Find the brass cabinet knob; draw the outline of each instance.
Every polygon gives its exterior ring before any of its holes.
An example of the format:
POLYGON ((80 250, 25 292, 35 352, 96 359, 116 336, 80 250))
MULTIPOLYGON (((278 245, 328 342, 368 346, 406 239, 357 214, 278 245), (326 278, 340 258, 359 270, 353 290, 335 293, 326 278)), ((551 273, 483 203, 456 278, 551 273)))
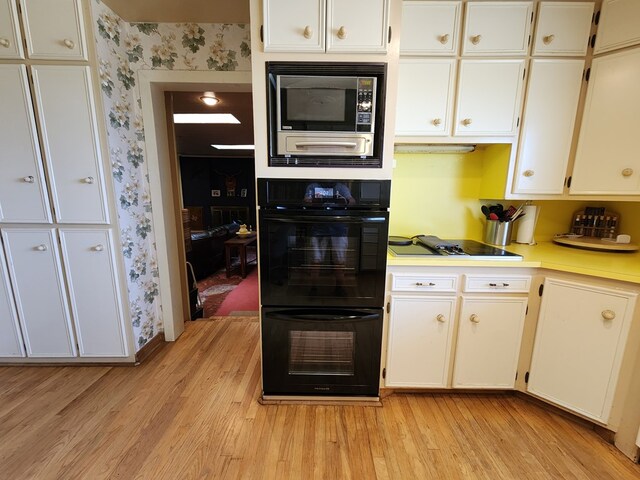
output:
POLYGON ((472 314, 469 319, 473 323, 480 323, 480 320, 477 314, 472 314))
POLYGON ((346 30, 344 26, 342 26, 338 29, 337 36, 338 38, 342 40, 346 38, 347 35, 346 30))
POLYGON ((471 43, 475 45, 479 44, 481 40, 481 35, 475 35, 471 37, 471 43))
POLYGON ((543 42, 545 45, 549 45, 550 44, 554 41, 555 37, 555 35, 551 34, 543 37, 543 42))
POLYGON ((312 28, 308 25, 304 27, 303 34, 304 38, 308 39, 312 38, 313 34, 313 32, 312 28))

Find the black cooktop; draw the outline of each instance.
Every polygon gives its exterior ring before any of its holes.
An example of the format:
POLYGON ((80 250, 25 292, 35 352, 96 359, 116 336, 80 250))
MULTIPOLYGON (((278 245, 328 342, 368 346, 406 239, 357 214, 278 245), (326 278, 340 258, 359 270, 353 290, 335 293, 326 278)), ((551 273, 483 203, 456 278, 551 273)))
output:
POLYGON ((481 259, 488 260, 505 260, 518 261, 522 260, 522 256, 514 253, 509 252, 500 248, 472 240, 458 239, 447 239, 445 242, 459 246, 455 253, 442 250, 431 249, 421 244, 399 245, 389 245, 388 249, 392 255, 400 257, 419 257, 430 256, 434 258, 439 258, 469 260, 481 259))

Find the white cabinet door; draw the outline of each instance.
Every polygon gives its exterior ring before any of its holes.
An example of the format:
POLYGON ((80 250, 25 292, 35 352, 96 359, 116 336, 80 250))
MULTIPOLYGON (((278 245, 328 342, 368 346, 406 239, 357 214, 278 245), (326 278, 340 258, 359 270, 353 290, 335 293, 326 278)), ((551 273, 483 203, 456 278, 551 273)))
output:
POLYGON ((20 30, 16 8, 13 0, 0 0, 0 59, 20 59, 24 58, 20 30))
POLYGON ((405 0, 402 5, 402 28, 400 44, 400 55, 453 55, 457 54, 462 5, 461 1, 444 1, 426 2, 422 0, 405 0))
POLYGON ((8 274, 7 266, 3 250, 0 244, 0 357, 24 357, 25 353, 18 321, 17 313, 14 302, 13 295, 8 274))
POLYGON ((62 223, 108 223, 108 219, 102 172, 102 165, 89 67, 79 66, 69 66, 43 65, 32 67, 36 99, 41 127, 41 132, 44 143, 43 147, 57 222, 62 223))
POLYGON ((603 0, 596 38, 594 53, 597 54, 633 45, 640 44, 640 2, 637 0, 603 0))
POLYGON ((516 133, 518 116, 520 105, 525 64, 525 60, 461 60, 460 66, 456 120, 454 131, 454 135, 512 135, 516 133))
POLYGON ((289 0, 264 0, 264 52, 292 52, 296 51, 303 52, 325 52, 325 30, 326 0, 298 0, 293 2, 289 0))
POLYGON ((459 388, 513 388, 516 374, 528 297, 469 297, 463 296, 459 324, 457 344, 454 365, 453 386, 459 388))
POLYGON ((28 54, 31 59, 58 60, 87 60, 87 53, 85 39, 81 0, 20 0, 28 54))
POLYGON ((638 114, 640 105, 640 47, 594 59, 592 66, 572 177, 570 194, 606 194, 611 195, 640 194, 640 157, 637 152, 638 122, 638 114))
POLYGON ((545 282, 536 335, 528 386, 529 392, 590 418, 607 423, 611 408, 623 352, 634 308, 636 294, 622 291, 547 278, 545 282))
POLYGON ((451 124, 456 66, 456 59, 399 59, 399 77, 396 121, 396 135, 449 135, 451 131, 451 124))
POLYGON ((472 1, 467 3, 465 15, 465 27, 463 35, 462 50, 463 55, 526 55, 528 50, 529 36, 532 20, 532 2, 480 2, 472 1))
POLYGON ((30 229, 6 228, 1 232, 5 246, 10 278, 13 285, 17 308, 28 357, 72 357, 76 355, 67 300, 55 233, 53 229, 30 229))
POLYGON ((80 230, 76 229, 60 229, 63 258, 69 290, 71 307, 75 324, 80 356, 85 357, 120 357, 127 356, 126 341, 123 328, 123 314, 119 295, 120 289, 115 267, 115 261, 111 231, 107 229, 80 230))
POLYGON ((448 369, 456 301, 455 297, 413 297, 392 295, 391 300, 391 314, 389 320, 389 327, 385 385, 389 387, 446 387, 448 382, 448 369))
POLYGON ((584 60, 572 60, 534 59, 531 64, 530 75, 518 150, 513 192, 523 194, 562 194, 563 192, 580 94, 584 65, 584 60))
POLYGON ((389 0, 327 0, 326 52, 381 53, 386 52, 387 48, 389 20, 389 0))
POLYGON ((2 150, 0 154, 0 222, 51 222, 50 211, 37 134, 25 65, 0 65, 0 121, 0 143, 2 150))
POLYGON ((539 11, 533 50, 533 55, 544 55, 548 56, 555 55, 582 56, 586 55, 594 7, 594 2, 540 2, 539 11))

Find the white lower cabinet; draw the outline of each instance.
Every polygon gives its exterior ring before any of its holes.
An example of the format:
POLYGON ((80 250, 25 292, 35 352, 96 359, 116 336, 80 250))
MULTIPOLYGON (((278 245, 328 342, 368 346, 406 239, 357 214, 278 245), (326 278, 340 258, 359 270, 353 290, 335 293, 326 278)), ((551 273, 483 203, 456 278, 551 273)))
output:
POLYGON ((62 253, 67 279, 71 307, 75 325, 80 356, 85 357, 120 357, 127 356, 127 346, 124 331, 123 315, 119 295, 120 289, 114 265, 115 261, 111 231, 104 229, 86 229, 82 230, 60 229, 62 253))
POLYGON ((76 357, 76 348, 73 336, 70 316, 55 233, 55 229, 47 228, 30 229, 6 228, 2 233, 7 258, 9 273, 14 290, 16 305, 28 357, 76 357))
POLYGON ((472 297, 463 296, 458 329, 457 344, 454 366, 453 387, 464 388, 514 388, 515 378, 527 305, 527 297, 498 297, 492 296, 472 297))
POLYGON ((550 278, 546 278, 538 322, 528 385, 529 392, 586 417, 605 423, 609 418, 627 337, 630 326, 637 294, 633 292, 550 278))
POLYGON ((456 296, 440 296, 426 297, 391 295, 391 314, 389 318, 389 331, 386 370, 386 386, 393 387, 446 387, 448 382, 448 369, 456 307, 456 296))
POLYGON ((4 258, 0 255, 0 295, 0 357, 28 356, 42 358, 79 357, 86 358, 115 358, 128 356, 128 346, 117 271, 112 233, 108 228, 62 229, 58 232, 52 228, 12 228, 2 229, 8 275, 3 273, 4 258), (60 237, 61 255, 58 245, 57 233, 60 237), (24 341, 26 352, 21 348, 24 341), (10 293, 13 285, 13 299, 10 293))
POLYGON ((17 314, 13 300, 13 296, 4 255, 3 250, 0 245, 0 345, 0 357, 25 357, 25 352, 23 346, 18 320, 17 314))

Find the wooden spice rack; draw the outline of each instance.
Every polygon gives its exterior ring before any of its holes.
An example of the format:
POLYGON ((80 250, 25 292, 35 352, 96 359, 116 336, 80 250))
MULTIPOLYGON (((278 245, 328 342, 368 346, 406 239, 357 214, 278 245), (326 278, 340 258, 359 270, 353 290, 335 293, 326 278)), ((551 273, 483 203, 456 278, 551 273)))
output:
POLYGON ((570 230, 572 234, 588 237, 605 238, 617 238, 620 217, 618 213, 606 210, 604 207, 587 207, 582 211, 578 211, 573 214, 570 230))

